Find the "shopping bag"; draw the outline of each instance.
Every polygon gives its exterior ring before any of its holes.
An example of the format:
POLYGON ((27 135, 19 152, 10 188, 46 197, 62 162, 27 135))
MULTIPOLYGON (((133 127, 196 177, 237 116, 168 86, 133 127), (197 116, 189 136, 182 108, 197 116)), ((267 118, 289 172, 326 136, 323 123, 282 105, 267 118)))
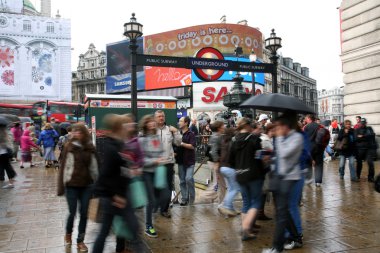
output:
POLYGON ((165 166, 161 165, 156 168, 154 178, 154 184, 155 188, 162 189, 164 189, 166 186, 167 188, 167 170, 165 166))
POLYGON ((101 206, 100 199, 98 198, 94 198, 90 199, 88 211, 88 218, 94 222, 97 223, 101 223, 102 215, 101 210, 101 206))
POLYGON ((113 230, 116 236, 119 237, 129 240, 132 240, 133 238, 132 234, 129 229, 123 217, 118 215, 115 215, 113 219, 113 230))
POLYGON ((147 203, 148 199, 147 200, 147 195, 145 185, 141 178, 139 177, 135 177, 132 181, 129 186, 130 191, 131 203, 132 207, 136 209, 144 207, 147 203))

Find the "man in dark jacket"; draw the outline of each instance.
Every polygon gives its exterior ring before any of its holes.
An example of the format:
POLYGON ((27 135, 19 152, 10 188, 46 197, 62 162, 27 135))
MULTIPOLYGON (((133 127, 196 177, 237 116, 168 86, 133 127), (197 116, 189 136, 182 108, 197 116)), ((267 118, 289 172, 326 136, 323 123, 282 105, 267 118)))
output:
POLYGON ((349 120, 345 120, 344 123, 344 128, 339 131, 337 139, 337 144, 339 145, 335 145, 335 148, 339 153, 340 158, 339 169, 340 178, 343 179, 344 178, 345 164, 346 159, 349 159, 349 166, 351 178, 351 181, 355 181, 354 182, 358 181, 355 171, 354 162, 355 148, 354 133, 354 129, 352 128, 351 121, 349 120))
POLYGON ((360 179, 362 168, 362 161, 365 160, 367 161, 369 170, 368 175, 368 182, 374 182, 374 164, 373 160, 376 155, 377 144, 375 138, 375 134, 372 128, 367 126, 367 122, 365 118, 361 118, 361 124, 359 128, 355 129, 355 139, 357 151, 357 178, 360 179))
MULTIPOLYGON (((315 183, 317 187, 320 187, 322 182, 323 172, 323 158, 324 148, 317 144, 317 135, 319 127, 320 127, 318 123, 315 122, 315 116, 310 114, 308 115, 307 115, 305 121, 306 119, 307 124, 304 128, 304 131, 309 137, 311 145, 311 153, 315 168, 314 170, 315 176, 315 183)), ((309 174, 307 179, 310 179, 312 177, 312 167, 313 166, 309 165, 310 171, 311 173, 309 174)))

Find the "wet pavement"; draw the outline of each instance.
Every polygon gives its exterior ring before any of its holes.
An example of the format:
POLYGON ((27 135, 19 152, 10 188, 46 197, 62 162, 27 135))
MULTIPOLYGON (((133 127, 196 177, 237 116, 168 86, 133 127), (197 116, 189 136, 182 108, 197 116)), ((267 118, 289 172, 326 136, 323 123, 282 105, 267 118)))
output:
MULTIPOLYGON (((337 161, 331 161, 325 169, 324 182, 321 188, 317 188, 313 185, 305 186, 301 211, 304 230, 304 248, 291 251, 317 253, 327 252, 380 253, 380 195, 373 190, 373 184, 369 183, 364 179, 360 182, 351 182, 347 173, 344 180, 340 180, 338 174, 337 161)), ((67 252, 63 244, 64 227, 67 210, 65 198, 56 196, 57 171, 53 169, 46 169, 42 167, 19 169, 17 164, 13 164, 18 174, 17 181, 14 189, 0 189, 0 252, 15 252, 44 253, 67 252)), ((154 218, 154 224, 159 236, 151 239, 144 236, 145 242, 152 252, 261 252, 261 248, 270 247, 274 226, 274 221, 257 222, 262 226, 256 240, 242 242, 239 235, 240 229, 240 217, 226 218, 220 215, 217 210, 217 204, 197 204, 193 206, 181 207, 175 204, 172 210, 172 219, 168 219, 156 214, 154 218)), ((86 236, 85 243, 91 248, 99 230, 99 225, 89 221, 86 236)), ((110 253, 115 251, 115 236, 109 236, 105 252, 110 253)), ((273 202, 268 202, 266 208, 267 215, 273 217, 273 202)), ((143 212, 138 210, 141 223, 143 225, 143 212)), ((365 166, 362 177, 366 178, 367 170, 365 166)), ((74 244, 71 252, 77 252, 74 244)), ((241 207, 241 202, 237 200, 236 205, 241 207)), ((201 190, 197 190, 198 194, 202 194, 201 190)), ((378 164, 375 171, 379 171, 378 164)))

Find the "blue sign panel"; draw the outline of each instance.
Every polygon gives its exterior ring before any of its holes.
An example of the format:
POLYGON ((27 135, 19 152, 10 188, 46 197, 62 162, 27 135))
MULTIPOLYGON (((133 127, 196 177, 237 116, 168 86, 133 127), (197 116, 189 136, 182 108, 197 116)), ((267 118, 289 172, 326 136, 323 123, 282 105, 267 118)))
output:
MULTIPOLYGON (((106 93, 108 94, 115 93, 130 92, 131 90, 131 74, 129 73, 130 74, 126 74, 111 76, 107 76, 106 79, 106 93)), ((145 88, 145 74, 142 70, 142 72, 137 72, 137 90, 144 90, 145 88)))
MULTIPOLYGON (((219 81, 232 81, 236 74, 236 71, 225 71, 223 75, 217 80, 219 81)), ((256 73, 255 71, 255 83, 258 83, 263 85, 265 84, 265 80, 264 73, 256 73)), ((240 72, 241 76, 242 78, 243 76, 243 82, 252 82, 252 72, 240 72)), ((237 61, 244 62, 250 62, 249 59, 244 58, 240 58, 238 59, 235 57, 225 57, 225 60, 237 61)), ((192 82, 204 82, 198 78, 195 74, 193 70, 192 73, 192 82)))
MULTIPOLYGON (((107 45, 107 66, 106 89, 107 94, 113 93, 130 92, 131 88, 131 52, 129 48, 129 41, 125 40, 117 43, 107 45)), ((145 90, 145 75, 143 66, 137 66, 137 90, 145 90)), ((138 45, 137 53, 143 53, 143 37, 136 40, 138 45)))

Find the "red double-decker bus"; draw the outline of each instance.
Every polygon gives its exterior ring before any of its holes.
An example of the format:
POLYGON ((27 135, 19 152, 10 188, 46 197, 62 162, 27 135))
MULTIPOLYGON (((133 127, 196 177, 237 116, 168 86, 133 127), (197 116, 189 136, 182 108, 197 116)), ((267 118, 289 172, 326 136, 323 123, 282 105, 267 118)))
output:
POLYGON ((14 104, 0 103, 0 114, 8 114, 15 115, 19 117, 31 117, 31 116, 33 113, 33 105, 31 104, 14 104))
POLYGON ((51 118, 55 118, 58 122, 73 122, 84 121, 84 108, 83 104, 79 103, 65 102, 57 101, 53 101, 47 100, 49 101, 41 101, 37 102, 32 105, 33 109, 33 118, 35 121, 39 117, 43 116, 47 117, 47 121, 50 122, 51 118))

